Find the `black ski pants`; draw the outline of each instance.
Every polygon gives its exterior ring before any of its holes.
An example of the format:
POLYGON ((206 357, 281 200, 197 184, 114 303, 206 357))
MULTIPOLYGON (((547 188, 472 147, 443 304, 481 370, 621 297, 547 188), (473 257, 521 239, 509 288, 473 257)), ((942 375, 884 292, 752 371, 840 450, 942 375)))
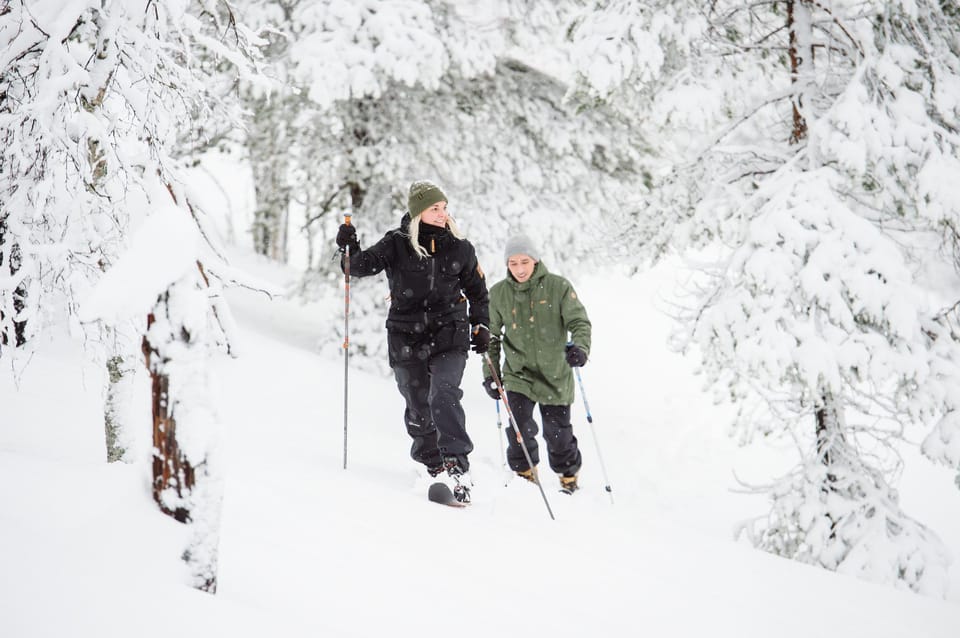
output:
POLYGON ((465 428, 465 415, 461 403, 463 393, 460 387, 467 356, 465 352, 449 351, 434 355, 423 361, 397 363, 393 369, 398 388, 406 403, 404 418, 407 431, 413 440, 410 453, 412 458, 430 468, 441 466, 443 456, 456 456, 464 470, 470 468, 466 457, 474 448, 465 428))
MULTIPOLYGON (((540 413, 543 425, 543 436, 547 449, 550 467, 555 473, 573 476, 579 471, 582 461, 577 439, 574 434, 570 420, 570 405, 550 405, 540 404, 540 413)), ((507 398, 515 420, 521 431, 527 450, 534 465, 539 464, 539 452, 537 440, 538 426, 533 417, 534 401, 526 396, 517 392, 507 391, 507 398)), ((515 471, 522 471, 528 469, 528 464, 511 426, 506 433, 508 445, 507 457, 510 468, 515 471)))

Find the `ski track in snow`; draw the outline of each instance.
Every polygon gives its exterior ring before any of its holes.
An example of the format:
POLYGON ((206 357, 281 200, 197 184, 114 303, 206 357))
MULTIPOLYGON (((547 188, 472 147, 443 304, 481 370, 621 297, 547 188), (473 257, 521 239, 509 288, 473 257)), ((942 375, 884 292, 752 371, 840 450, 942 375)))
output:
POLYGON ((572 416, 584 457, 580 492, 567 497, 544 462, 540 471, 556 520, 550 520, 536 486, 511 478, 502 465, 494 404, 480 389, 479 357, 471 354, 463 386, 468 429, 475 443, 473 505, 461 511, 427 502, 428 479, 408 457, 409 441, 402 424, 402 403, 391 379, 350 370, 349 469, 343 470, 343 362, 317 356, 310 346, 333 317, 311 317, 243 290, 230 292, 243 340, 240 359, 217 361, 225 486, 218 595, 213 597, 188 589, 178 554, 186 539, 184 528, 158 513, 150 500, 147 466, 103 464, 98 379, 65 372, 76 362, 63 355, 37 358, 38 370, 57 370, 63 401, 43 401, 50 380, 26 376, 11 410, 12 427, 0 431, 0 567, 0 636, 210 636, 422 636, 440 632, 468 636, 548 634, 552 636, 823 636, 827 626, 834 636, 956 638, 960 606, 882 587, 766 555, 731 539, 735 521, 765 511, 762 499, 734 494, 731 467, 742 455, 723 433, 731 412, 701 396, 689 362, 665 350, 669 319, 656 311, 665 277, 651 276, 630 282, 608 278, 576 282, 594 324, 594 352, 583 373, 616 504, 605 494, 594 445, 579 397, 572 416))
MULTIPOLYGON (((581 491, 572 497, 558 493, 555 477, 543 462, 540 473, 556 520, 551 521, 536 487, 510 477, 502 465, 494 405, 480 389, 479 358, 471 353, 463 386, 469 431, 475 443, 473 505, 466 511, 449 510, 426 501, 429 480, 407 456, 409 441, 402 424, 403 405, 391 379, 350 371, 348 470, 341 469, 343 436, 343 362, 326 361, 261 332, 246 332, 246 360, 224 366, 223 385, 235 388, 222 416, 227 428, 236 423, 230 442, 222 553, 221 591, 228 596, 274 606, 308 624, 336 609, 336 626, 370 636, 387 624, 399 635, 416 635, 430 627, 456 626, 461 635, 520 634, 547 628, 555 635, 632 635, 655 626, 666 635, 692 635, 753 625, 743 617, 765 616, 782 594, 744 569, 782 569, 785 562, 730 542, 735 512, 762 513, 764 503, 729 492, 734 483, 729 465, 735 449, 723 432, 731 413, 694 392, 689 363, 664 351, 669 319, 649 309, 660 304, 656 287, 637 285, 625 296, 590 295, 590 285, 580 287, 595 325, 594 357, 582 371, 616 504, 604 492, 593 440, 578 396, 573 419, 584 456, 581 491)), ((838 578, 805 566, 788 564, 802 582, 838 578)), ((772 612, 768 620, 784 635, 808 636, 815 624, 785 628, 772 612)), ((891 637, 892 625, 878 616, 873 629, 891 637)), ((847 606, 806 592, 809 604, 847 606)))

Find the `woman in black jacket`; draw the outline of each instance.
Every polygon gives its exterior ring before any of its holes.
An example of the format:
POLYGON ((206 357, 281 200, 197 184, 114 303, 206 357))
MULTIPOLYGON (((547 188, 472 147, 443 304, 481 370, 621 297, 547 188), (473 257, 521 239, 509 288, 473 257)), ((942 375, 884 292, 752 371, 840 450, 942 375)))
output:
POLYGON ((350 274, 361 277, 385 271, 390 287, 390 306, 386 322, 389 362, 406 405, 404 417, 407 430, 412 439, 411 458, 425 465, 431 477, 445 471, 456 479, 455 496, 463 502, 469 501, 468 455, 474 448, 465 428, 465 416, 460 401, 463 394, 460 386, 469 347, 479 354, 486 352, 490 338, 487 287, 472 244, 464 238, 447 212, 447 198, 438 186, 426 181, 418 181, 410 185, 407 214, 403 216, 400 227, 390 231, 372 247, 361 251, 354 225, 341 224, 336 241, 341 250, 350 247, 350 274))

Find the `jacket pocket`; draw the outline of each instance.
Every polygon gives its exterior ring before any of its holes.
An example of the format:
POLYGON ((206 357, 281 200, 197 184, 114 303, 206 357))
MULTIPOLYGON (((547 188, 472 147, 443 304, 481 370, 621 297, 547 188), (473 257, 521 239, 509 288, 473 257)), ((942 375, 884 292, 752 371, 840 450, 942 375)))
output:
POLYGON ((422 313, 418 313, 418 315, 388 317, 386 321, 385 326, 389 333, 396 333, 408 335, 421 335, 425 333, 427 327, 425 323, 426 319, 426 315, 422 313))

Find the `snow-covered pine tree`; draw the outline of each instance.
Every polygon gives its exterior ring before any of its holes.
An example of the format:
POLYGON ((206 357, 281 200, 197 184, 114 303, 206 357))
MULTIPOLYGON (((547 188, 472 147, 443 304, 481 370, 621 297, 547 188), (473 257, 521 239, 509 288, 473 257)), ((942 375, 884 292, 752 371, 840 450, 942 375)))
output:
MULTIPOLYGON (((131 3, 95 0, 64 4, 50 0, 5 2, 0 10, 0 136, 0 190, 3 196, 1 252, 13 276, 0 276, 0 329, 10 342, 25 321, 27 338, 39 334, 66 311, 77 334, 87 333, 95 357, 105 363, 119 353, 95 349, 101 337, 114 327, 125 328, 149 314, 181 321, 171 327, 172 341, 188 339, 197 353, 223 342, 221 335, 195 316, 186 317, 185 286, 204 299, 203 312, 224 322, 225 309, 210 310, 217 302, 214 264, 209 264, 203 277, 199 259, 216 262, 210 251, 189 256, 194 274, 179 272, 156 290, 142 277, 144 270, 125 271, 118 260, 130 227, 150 222, 156 231, 169 227, 200 234, 204 230, 200 211, 183 212, 189 204, 178 179, 186 162, 185 154, 204 146, 209 138, 237 124, 228 88, 248 65, 252 36, 232 18, 230 5, 222 0, 131 3), (104 308, 142 296, 144 290, 153 296, 134 313, 108 312, 104 308), (108 277, 128 282, 125 287, 97 289, 83 310, 86 326, 78 322, 78 304, 108 277), (189 274, 189 283, 166 288, 189 274), (110 303, 108 289, 118 294, 110 303)), ((209 457, 214 419, 181 417, 176 442, 191 441, 167 453, 185 458, 194 470, 195 488, 185 495, 185 483, 163 484, 155 493, 161 508, 193 523, 194 536, 188 554, 198 588, 215 590, 215 547, 218 505, 215 475, 209 457), (171 506, 165 496, 168 487, 184 499, 171 506)), ((185 386, 176 374, 189 369, 195 382, 203 359, 168 343, 156 321, 145 337, 152 355, 149 372, 175 392, 185 386)), ((193 415, 209 415, 209 397, 181 392, 153 398, 155 405, 193 415)), ((163 269, 168 256, 159 254, 153 267, 163 269)), ((163 468, 171 459, 161 456, 157 461, 163 468)), ((187 388, 206 387, 190 382, 187 388)))
MULTIPOLYGON (((957 223, 960 212, 960 193, 953 183, 960 166, 960 49, 960 3, 947 1, 939 3, 939 12, 917 12, 906 19, 885 25, 895 43, 905 42, 899 66, 911 86, 918 87, 925 99, 926 115, 939 126, 927 131, 924 140, 928 149, 928 161, 919 172, 907 176, 919 182, 915 186, 930 220, 942 234, 941 252, 952 258, 955 269, 960 270, 960 228, 957 223)), ((956 470, 955 483, 960 490, 960 412, 957 408, 960 398, 951 394, 949 401, 950 408, 925 439, 921 448, 926 457, 956 470)), ((958 302, 946 307, 939 317, 939 323, 947 327, 950 341, 945 338, 940 343, 948 349, 951 341, 960 339, 960 319, 958 302)), ((948 302, 960 296, 960 292, 956 292, 948 302)), ((943 388, 945 392, 954 392, 956 388, 943 388)))
POLYGON ((690 20, 671 23, 668 15, 615 2, 579 23, 572 36, 582 51, 602 37, 642 52, 641 62, 618 75, 581 66, 581 91, 615 100, 622 85, 631 105, 644 107, 644 132, 654 146, 665 148, 673 168, 658 180, 656 201, 670 216, 659 225, 640 225, 636 236, 659 247, 702 248, 719 257, 701 273, 683 321, 681 346, 696 345, 703 356, 703 371, 719 393, 740 403, 738 426, 746 441, 758 433, 793 436, 802 452, 797 470, 772 487, 773 511, 746 528, 756 545, 782 555, 871 579, 942 596, 948 557, 937 537, 902 511, 890 482, 896 473, 896 447, 910 425, 940 423, 939 446, 928 442, 927 451, 955 462, 944 450, 956 445, 950 416, 956 410, 959 354, 953 314, 960 285, 950 252, 959 207, 946 175, 957 174, 960 64, 954 6, 934 0, 911 2, 788 1, 759 4, 732 1, 699 3, 690 20))
MULTIPOLYGON (((562 40, 562 16, 578 3, 492 2, 479 7, 466 3, 432 2, 372 2, 359 4, 338 0, 293 3, 284 30, 289 36, 287 79, 307 100, 288 118, 298 126, 279 161, 267 154, 249 159, 265 165, 264 173, 287 162, 291 185, 296 218, 303 219, 309 237, 319 239, 304 288, 310 295, 328 295, 339 276, 331 237, 345 212, 351 212, 365 246, 396 225, 406 206, 406 190, 411 180, 427 178, 438 182, 450 197, 452 213, 482 253, 494 255, 497 262, 504 238, 521 226, 541 242, 546 259, 559 265, 604 257, 626 201, 643 189, 646 150, 631 124, 609 109, 578 112, 564 102, 567 86, 532 63, 549 70, 548 48, 560 54, 560 47, 549 39, 562 40)), ((359 352, 376 356, 382 340, 381 313, 373 307, 383 295, 363 294, 363 288, 377 283, 360 281, 354 299, 358 317, 369 317, 369 324, 354 322, 352 339, 359 352)), ((331 333, 328 345, 332 352, 343 336, 331 333)), ((278 112, 286 108, 282 96, 273 103, 278 112)), ((499 276, 498 262, 487 268, 499 276)))

